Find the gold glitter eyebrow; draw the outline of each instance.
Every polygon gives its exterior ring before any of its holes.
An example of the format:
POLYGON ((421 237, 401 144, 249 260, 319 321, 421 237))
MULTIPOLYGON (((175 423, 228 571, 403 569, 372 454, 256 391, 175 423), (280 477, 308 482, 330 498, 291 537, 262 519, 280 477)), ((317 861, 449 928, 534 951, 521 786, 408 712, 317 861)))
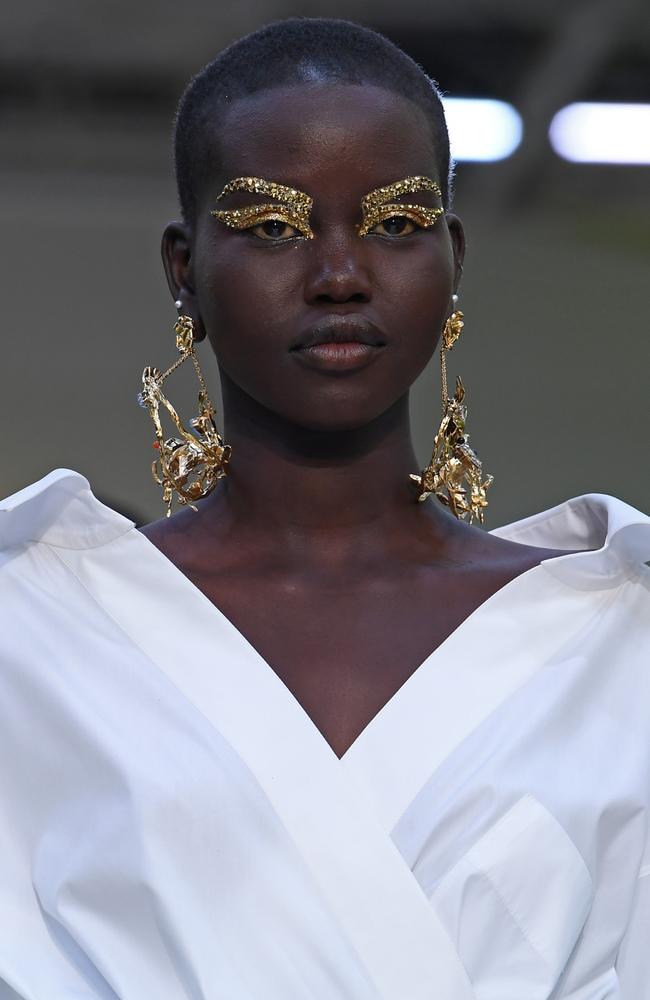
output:
POLYGON ((313 204, 313 198, 297 189, 258 177, 238 177, 226 184, 216 200, 220 200, 230 193, 241 191, 264 195, 283 203, 286 208, 282 209, 277 205, 270 203, 248 206, 239 209, 225 210, 213 209, 211 214, 228 226, 237 230, 243 230, 265 221, 283 221, 297 229, 307 238, 313 239, 314 235, 309 222, 309 217, 313 204))
POLYGON ((378 224, 392 216, 401 215, 407 216, 424 228, 431 227, 444 213, 444 207, 430 208, 419 205, 395 202, 396 197, 406 194, 410 194, 425 190, 432 190, 437 196, 443 197, 439 184, 430 178, 418 175, 401 180, 373 190, 363 197, 361 203, 363 221, 358 228, 359 236, 365 236, 378 224))

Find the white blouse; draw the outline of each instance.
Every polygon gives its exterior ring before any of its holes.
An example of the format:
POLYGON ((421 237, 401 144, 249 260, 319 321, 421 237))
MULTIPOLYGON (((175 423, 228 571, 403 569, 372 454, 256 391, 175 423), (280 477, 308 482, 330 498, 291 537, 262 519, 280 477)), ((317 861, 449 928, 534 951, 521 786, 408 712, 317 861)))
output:
POLYGON ((493 533, 528 545, 586 550, 543 562, 496 592, 424 661, 339 760, 282 681, 235 627, 126 519, 95 500, 82 476, 62 469, 0 504, 0 1000, 495 1000, 650 1000, 650 568, 650 519, 612 497, 585 495, 493 533))

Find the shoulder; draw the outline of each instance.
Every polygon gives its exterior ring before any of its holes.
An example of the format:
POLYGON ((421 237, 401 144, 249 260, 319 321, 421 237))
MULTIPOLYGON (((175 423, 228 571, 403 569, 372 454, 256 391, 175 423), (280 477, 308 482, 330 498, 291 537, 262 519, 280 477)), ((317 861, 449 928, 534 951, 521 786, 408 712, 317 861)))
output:
POLYGON ((587 494, 566 501, 554 507, 494 530, 490 534, 499 538, 553 552, 551 556, 544 556, 542 561, 553 573, 579 586, 581 581, 590 589, 600 582, 605 586, 627 579, 634 579, 648 584, 650 570, 646 564, 650 558, 650 517, 621 500, 604 494, 587 494))
POLYGON ((106 543, 133 528, 133 522, 102 504, 92 493, 88 481, 81 475, 68 469, 58 469, 20 491, 0 501, 0 551, 7 551, 21 546, 42 543, 57 547, 76 549, 92 548, 106 543))
POLYGON ((94 498, 86 478, 70 470, 60 469, 0 502, 0 669, 36 670, 39 664, 52 664, 62 657, 72 644, 79 643, 83 631, 96 637, 101 630, 101 618, 86 586, 77 579, 76 567, 83 565, 92 573, 101 577, 107 566, 116 566, 118 582, 125 575, 127 554, 120 546, 122 540, 135 533, 133 523, 94 498), (117 541, 117 548, 107 543, 117 541))

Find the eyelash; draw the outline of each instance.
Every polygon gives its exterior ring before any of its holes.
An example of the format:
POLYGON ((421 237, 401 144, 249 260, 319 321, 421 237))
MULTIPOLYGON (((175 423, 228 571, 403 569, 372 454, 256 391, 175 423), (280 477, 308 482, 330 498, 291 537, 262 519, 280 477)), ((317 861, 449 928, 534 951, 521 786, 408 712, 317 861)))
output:
MULTIPOLYGON (((288 243, 295 239, 305 239, 305 235, 292 223, 278 215, 274 214, 260 220, 254 225, 246 228, 242 232, 249 233, 255 238, 269 244, 279 244, 288 243), (280 222, 294 230, 294 235, 282 237, 262 236, 254 231, 270 221, 280 222)), ((417 231, 421 231, 425 228, 418 220, 408 213, 391 213, 376 221, 373 227, 365 235, 375 235, 394 240, 403 239, 417 231), (385 233, 374 233, 375 228, 388 223, 394 219, 404 219, 416 228, 406 233, 395 234, 385 233)))
POLYGON ((425 230, 432 227, 445 212, 442 208, 431 209, 423 206, 404 204, 392 204, 372 210, 370 222, 364 221, 359 228, 359 234, 363 236, 370 235, 376 226, 395 218, 406 218, 421 230, 425 230))
MULTIPOLYGON (((310 228, 306 212, 287 210, 275 205, 263 205, 259 206, 248 206, 240 209, 224 210, 214 210, 210 213, 227 226, 239 232, 248 232, 269 221, 277 221, 289 226, 298 232, 301 238, 313 239, 313 234, 310 228)), ((272 239, 265 242, 274 242, 272 239)))
MULTIPOLYGON (((295 217, 288 217, 280 211, 273 210, 264 215, 260 215, 254 224, 249 226, 237 225, 228 212, 218 213, 221 220, 235 229, 243 233, 250 233, 254 238, 269 244, 278 244, 287 243, 295 239, 301 239, 312 238, 296 225, 295 217), (281 238, 259 236, 254 230, 271 221, 280 222, 294 230, 297 235, 281 238)), ((366 222, 357 227, 360 236, 375 235, 392 240, 404 239, 406 236, 413 235, 413 231, 405 234, 392 235, 385 233, 373 233, 374 228, 395 219, 406 219, 416 227, 416 232, 432 227, 442 213, 441 209, 428 209, 418 206, 386 206, 386 213, 381 213, 379 218, 374 219, 372 227, 368 227, 366 222)))
MULTIPOLYGON (((377 235, 387 239, 403 239, 417 231, 421 231, 429 227, 434 223, 423 224, 421 218, 415 213, 402 211, 398 213, 391 212, 376 220, 373 226, 364 235, 377 235), (375 228, 395 219, 406 220, 415 226, 415 230, 402 234, 374 233, 375 228)), ((254 225, 242 230, 251 234, 256 238, 268 243, 284 243, 297 238, 306 238, 305 234, 291 222, 278 213, 274 213, 260 220, 254 225), (254 232, 265 223, 271 221, 280 222, 294 230, 296 235, 284 237, 261 236, 254 232)))
MULTIPOLYGON (((425 228, 414 214, 403 211, 398 212, 400 213, 392 212, 387 213, 374 221, 374 225, 362 233, 362 238, 371 235, 379 235, 386 239, 402 239, 414 232, 423 230, 425 228), (417 228, 408 233, 404 234, 375 233, 374 231, 378 226, 384 225, 394 219, 405 219, 417 228)), ((365 223, 358 228, 363 231, 365 223)))
POLYGON ((268 243, 283 243, 297 238, 304 239, 309 239, 308 235, 304 232, 290 219, 277 212, 273 212, 264 217, 259 219, 255 224, 245 229, 244 232, 250 233, 258 239, 268 243), (262 226, 267 222, 273 221, 280 222, 294 230, 296 235, 283 238, 279 238, 258 236, 254 230, 262 226))

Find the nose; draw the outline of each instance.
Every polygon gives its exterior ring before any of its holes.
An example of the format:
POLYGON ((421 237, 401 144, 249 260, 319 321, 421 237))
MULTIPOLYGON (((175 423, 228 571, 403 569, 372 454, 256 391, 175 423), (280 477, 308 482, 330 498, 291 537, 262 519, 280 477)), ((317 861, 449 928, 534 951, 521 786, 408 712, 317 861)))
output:
POLYGON ((328 235, 320 234, 312 241, 309 249, 311 253, 310 265, 305 280, 304 294, 307 304, 356 302, 365 303, 370 302, 372 295, 371 275, 367 264, 364 240, 357 235, 339 232, 328 235))

